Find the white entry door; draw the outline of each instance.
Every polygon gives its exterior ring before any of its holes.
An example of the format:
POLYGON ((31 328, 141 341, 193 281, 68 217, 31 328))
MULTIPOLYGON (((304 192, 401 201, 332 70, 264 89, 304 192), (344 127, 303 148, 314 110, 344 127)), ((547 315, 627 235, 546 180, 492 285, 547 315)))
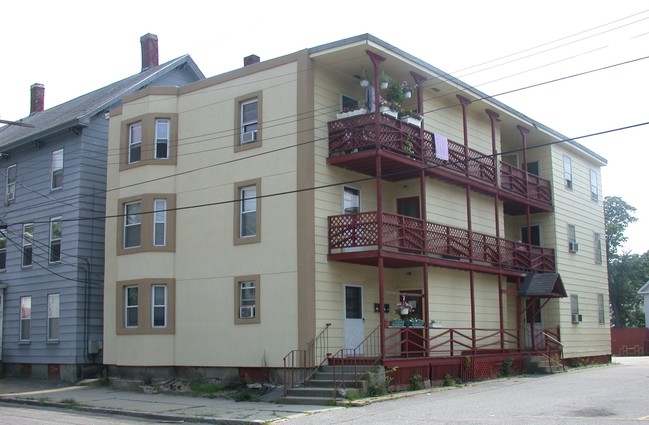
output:
POLYGON ((344 312, 345 316, 344 325, 344 350, 356 350, 355 354, 363 354, 363 347, 359 345, 364 341, 364 326, 362 290, 362 286, 350 285, 345 285, 344 290, 344 312))
POLYGON ((525 326, 525 348, 532 348, 532 338, 534 337, 534 344, 535 348, 540 348, 543 343, 543 329, 544 331, 540 298, 534 301, 534 306, 531 306, 532 302, 530 299, 526 299, 525 326), (532 334, 532 322, 534 323, 533 328, 534 336, 532 334))

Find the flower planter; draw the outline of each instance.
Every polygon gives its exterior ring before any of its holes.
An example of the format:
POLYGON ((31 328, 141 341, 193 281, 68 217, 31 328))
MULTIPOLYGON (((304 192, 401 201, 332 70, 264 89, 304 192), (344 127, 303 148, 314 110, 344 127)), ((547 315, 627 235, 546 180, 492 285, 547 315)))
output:
POLYGON ((431 328, 441 328, 443 327, 443 323, 439 322, 434 322, 432 323, 431 324, 431 328))
MULTIPOLYGON (((386 109, 381 109, 381 113, 391 116, 396 119, 398 118, 398 112, 388 108, 386 109)), ((386 107, 382 107, 380 108, 384 108, 386 107)))
POLYGON ((362 87, 366 87, 369 86, 369 80, 365 79, 362 79, 360 82, 360 86, 362 87))
POLYGON ((389 82, 381 82, 380 85, 380 89, 387 89, 389 84, 387 83, 389 82))
POLYGON ((409 310, 408 308, 404 308, 400 310, 402 311, 399 313, 403 315, 407 315, 409 314, 409 310))
POLYGON ((417 119, 409 116, 405 117, 402 117, 401 120, 406 123, 409 124, 419 127, 421 127, 422 120, 421 119, 417 119))
POLYGON ((413 320, 410 322, 410 326, 415 327, 423 327, 425 323, 423 320, 413 320))
POLYGON ((404 94, 404 99, 410 99, 412 95, 412 92, 410 91, 405 91, 404 94))
POLYGON ((367 109, 365 108, 361 108, 356 110, 340 113, 337 114, 337 119, 340 119, 363 114, 367 113, 367 109))
POLYGON ((405 321, 403 320, 393 320, 389 322, 391 327, 402 327, 405 325, 405 321))

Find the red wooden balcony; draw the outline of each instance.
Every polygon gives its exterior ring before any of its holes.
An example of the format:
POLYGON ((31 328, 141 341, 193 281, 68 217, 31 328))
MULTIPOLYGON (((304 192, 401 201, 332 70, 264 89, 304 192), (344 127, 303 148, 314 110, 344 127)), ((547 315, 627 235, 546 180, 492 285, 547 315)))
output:
POLYGON ((506 213, 521 214, 520 206, 509 206, 512 202, 532 205, 532 212, 552 211, 551 185, 549 181, 498 160, 501 178, 497 179, 497 167, 493 156, 466 147, 453 141, 448 141, 448 160, 443 160, 437 157, 433 133, 383 114, 378 114, 379 122, 376 122, 377 114, 371 113, 336 120, 328 123, 329 139, 329 158, 328 163, 369 175, 376 175, 376 155, 383 157, 381 173, 384 179, 394 181, 413 177, 417 171, 424 169, 427 174, 455 183, 462 184, 471 183, 474 189, 494 194, 499 193, 505 202, 506 213))
POLYGON ((379 251, 389 251, 395 253, 392 262, 389 266, 400 267, 413 266, 407 262, 422 262, 421 257, 441 260, 437 262, 423 260, 432 264, 456 268, 473 268, 469 266, 481 266, 483 271, 509 270, 519 272, 529 272, 533 271, 552 272, 556 271, 554 250, 504 239, 467 230, 434 223, 411 217, 387 213, 381 214, 381 224, 379 224, 379 215, 375 212, 329 216, 328 221, 329 253, 331 259, 372 265, 373 258, 372 253, 379 251))

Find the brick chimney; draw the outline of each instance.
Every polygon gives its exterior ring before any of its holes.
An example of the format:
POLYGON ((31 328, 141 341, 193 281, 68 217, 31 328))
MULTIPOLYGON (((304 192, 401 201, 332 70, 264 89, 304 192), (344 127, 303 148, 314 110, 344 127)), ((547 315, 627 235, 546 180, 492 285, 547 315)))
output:
POLYGON ((158 37, 153 34, 148 33, 140 38, 141 46, 142 63, 142 67, 141 71, 144 71, 152 67, 159 65, 158 52, 158 37))
POLYGON ((30 109, 30 115, 38 112, 42 112, 44 109, 44 93, 45 89, 44 85, 39 83, 31 84, 30 90, 31 94, 30 109))
POLYGON ((244 60, 244 67, 247 66, 255 64, 260 62, 260 57, 254 54, 243 58, 245 59, 244 60))

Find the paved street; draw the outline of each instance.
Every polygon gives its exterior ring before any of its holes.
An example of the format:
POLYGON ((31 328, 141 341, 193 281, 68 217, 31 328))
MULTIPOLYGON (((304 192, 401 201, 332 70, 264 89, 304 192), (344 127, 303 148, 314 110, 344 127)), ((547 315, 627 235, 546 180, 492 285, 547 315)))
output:
POLYGON ((348 408, 340 410, 332 410, 289 420, 289 425, 320 424, 371 424, 375 425, 400 423, 407 424, 523 424, 528 425, 569 424, 604 424, 611 425, 634 424, 649 425, 649 357, 621 359, 624 364, 617 364, 572 370, 567 373, 543 376, 518 377, 485 382, 460 388, 430 391, 414 396, 373 404, 360 408, 348 408))

